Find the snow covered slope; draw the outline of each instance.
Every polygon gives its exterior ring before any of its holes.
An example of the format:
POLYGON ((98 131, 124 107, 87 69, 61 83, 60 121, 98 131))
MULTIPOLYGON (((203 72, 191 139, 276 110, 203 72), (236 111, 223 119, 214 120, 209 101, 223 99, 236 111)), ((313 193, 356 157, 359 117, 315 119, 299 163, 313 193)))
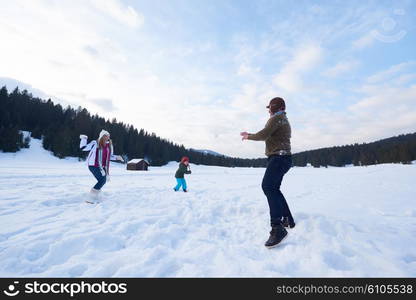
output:
POLYGON ((146 172, 124 170, 124 166, 113 164, 111 181, 104 187, 104 201, 96 205, 85 204, 84 200, 94 181, 85 164, 74 159, 58 160, 41 148, 40 141, 32 140, 32 147, 15 154, 0 153, 0 277, 34 276, 107 277, 251 277, 378 276, 416 276, 416 188, 414 184, 416 165, 382 165, 367 167, 329 168, 325 169, 297 168, 290 170, 283 183, 283 189, 298 224, 279 247, 267 250, 263 245, 268 236, 268 206, 260 186, 264 169, 210 167, 191 165, 193 173, 187 177, 189 193, 173 192, 177 162, 158 168, 152 167, 146 172))

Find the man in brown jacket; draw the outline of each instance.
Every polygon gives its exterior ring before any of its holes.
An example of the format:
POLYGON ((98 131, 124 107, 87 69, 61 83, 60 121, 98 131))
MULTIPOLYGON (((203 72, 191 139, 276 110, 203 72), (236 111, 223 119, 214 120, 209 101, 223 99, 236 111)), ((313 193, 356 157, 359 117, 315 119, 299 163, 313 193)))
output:
POLYGON ((265 141, 266 147, 265 153, 268 158, 266 171, 262 183, 262 188, 268 200, 270 210, 271 226, 270 238, 266 241, 265 246, 271 248, 279 244, 287 235, 286 227, 294 228, 295 223, 285 198, 280 189, 280 187, 283 177, 291 167, 292 163, 290 139, 291 137, 291 128, 285 112, 286 107, 283 98, 277 97, 272 99, 267 107, 269 110, 270 118, 263 129, 256 133, 252 134, 245 132, 240 132, 243 140, 265 141))

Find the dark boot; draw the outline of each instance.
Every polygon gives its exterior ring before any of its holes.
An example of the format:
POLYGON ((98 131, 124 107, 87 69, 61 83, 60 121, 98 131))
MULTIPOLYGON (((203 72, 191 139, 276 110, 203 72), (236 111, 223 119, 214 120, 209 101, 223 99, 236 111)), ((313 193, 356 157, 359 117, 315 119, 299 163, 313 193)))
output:
POLYGON ((284 217, 283 216, 282 225, 285 227, 294 228, 296 224, 295 223, 293 219, 294 218, 284 217))
POLYGON ((185 190, 184 188, 183 192, 187 192, 186 188, 185 190))
POLYGON ((276 246, 287 236, 287 232, 283 225, 279 224, 280 225, 272 226, 272 230, 270 232, 270 236, 268 240, 266 241, 265 246, 268 248, 272 248, 276 246))

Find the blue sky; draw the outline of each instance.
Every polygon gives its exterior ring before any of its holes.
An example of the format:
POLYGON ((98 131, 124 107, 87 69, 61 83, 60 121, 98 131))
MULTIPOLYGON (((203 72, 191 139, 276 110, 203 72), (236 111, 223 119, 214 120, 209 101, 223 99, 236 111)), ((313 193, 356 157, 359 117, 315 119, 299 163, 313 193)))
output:
POLYGON ((240 141, 239 131, 255 132, 263 127, 268 117, 265 106, 271 97, 280 96, 286 99, 288 116, 293 130, 292 146, 294 152, 322 147, 368 141, 416 131, 416 1, 175 1, 91 0, 58 1, 48 0, 26 1, 1 1, 0 33, 5 44, 0 47, 0 83, 12 88, 17 82, 41 95, 49 95, 61 103, 85 107, 95 113, 132 124, 189 147, 209 149, 232 156, 259 157, 264 153, 264 143, 240 141))

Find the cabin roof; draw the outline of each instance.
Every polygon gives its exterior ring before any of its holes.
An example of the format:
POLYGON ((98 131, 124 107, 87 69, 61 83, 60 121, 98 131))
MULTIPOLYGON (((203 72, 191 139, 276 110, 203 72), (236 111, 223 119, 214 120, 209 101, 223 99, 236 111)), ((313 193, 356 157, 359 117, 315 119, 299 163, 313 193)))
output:
POLYGON ((137 158, 139 159, 133 159, 127 162, 130 163, 134 163, 134 164, 138 163, 143 160, 144 161, 148 164, 150 163, 145 159, 141 158, 137 158))

